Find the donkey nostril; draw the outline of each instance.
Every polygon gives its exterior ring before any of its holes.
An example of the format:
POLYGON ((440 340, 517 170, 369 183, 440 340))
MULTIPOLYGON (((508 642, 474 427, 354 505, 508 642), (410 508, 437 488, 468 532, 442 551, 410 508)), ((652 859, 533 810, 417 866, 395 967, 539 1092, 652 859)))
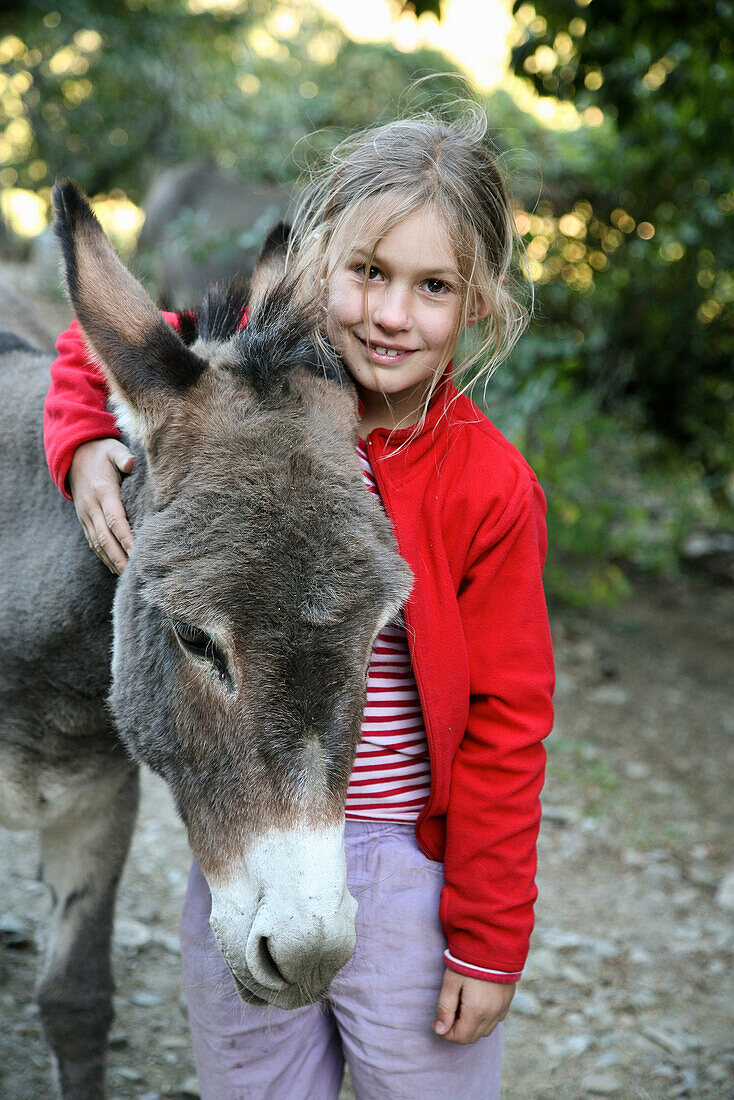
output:
POLYGON ((256 953, 258 961, 264 973, 268 978, 277 982, 285 982, 287 985, 287 979, 280 970, 271 951, 269 939, 262 935, 258 940, 256 947, 256 953))

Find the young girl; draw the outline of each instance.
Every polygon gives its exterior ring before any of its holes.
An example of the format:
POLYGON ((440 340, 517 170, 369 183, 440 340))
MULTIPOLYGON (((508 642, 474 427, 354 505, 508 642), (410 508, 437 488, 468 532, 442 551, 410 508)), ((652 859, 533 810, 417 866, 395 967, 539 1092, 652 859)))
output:
MULTIPOLYGON (((473 325, 485 332, 478 353, 487 374, 507 352, 523 327, 523 312, 511 294, 510 263, 516 234, 512 206, 485 136, 487 120, 475 113, 449 125, 429 116, 389 124, 342 144, 296 214, 290 259, 305 293, 324 304, 324 328, 355 380, 362 412, 359 454, 367 487, 378 494, 391 519, 400 551, 413 570, 414 587, 402 615, 382 631, 373 647, 363 728, 346 804, 346 854, 350 890, 359 902, 356 954, 335 978, 326 1002, 289 1012, 240 1002, 209 928, 209 892, 199 868, 193 865, 182 924, 182 956, 195 1054, 203 1099, 325 1100, 337 1097, 346 1057, 359 1100, 498 1097, 501 1029, 525 960, 533 918, 537 837, 545 755, 541 741, 551 728, 552 654, 541 576, 546 546, 543 496, 529 465, 453 382, 451 360, 461 334, 473 325)), ((122 572, 133 538, 120 502, 119 481, 134 461, 105 406, 106 387, 74 326, 60 337, 46 409, 46 445, 52 477, 74 503, 90 544, 111 569, 122 572)))

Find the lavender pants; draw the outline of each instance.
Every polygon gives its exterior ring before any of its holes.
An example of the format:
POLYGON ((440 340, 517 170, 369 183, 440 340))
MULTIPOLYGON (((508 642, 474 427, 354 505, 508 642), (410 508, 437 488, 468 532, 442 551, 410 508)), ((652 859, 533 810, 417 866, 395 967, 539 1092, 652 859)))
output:
POLYGON ((500 1079, 501 1027, 472 1045, 458 1045, 436 1037, 431 1028, 443 976, 445 939, 438 918, 440 892, 444 882, 442 865, 429 861, 419 849, 411 825, 347 820, 345 837, 348 886, 358 903, 356 951, 333 981, 326 1002, 291 1011, 247 1005, 240 1001, 209 927, 210 897, 207 884, 196 862, 192 867, 182 921, 182 959, 191 1030, 202 1100, 337 1100, 346 1058, 358 1100, 498 1100, 500 1079))

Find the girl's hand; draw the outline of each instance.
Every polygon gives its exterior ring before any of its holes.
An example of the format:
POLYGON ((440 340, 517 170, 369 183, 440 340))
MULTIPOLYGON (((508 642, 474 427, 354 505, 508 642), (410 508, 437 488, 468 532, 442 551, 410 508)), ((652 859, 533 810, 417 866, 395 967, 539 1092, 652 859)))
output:
POLYGON ((436 1018, 432 1026, 436 1034, 449 1041, 461 1044, 472 1044, 482 1037, 490 1035, 499 1022, 507 1015, 516 987, 516 983, 496 983, 467 977, 446 968, 438 1001, 436 1018))
POLYGON ((119 575, 125 569, 128 553, 134 542, 121 499, 120 488, 122 474, 132 471, 135 456, 122 442, 112 438, 104 438, 90 441, 79 446, 75 452, 68 475, 69 487, 76 511, 89 545, 112 572, 119 575))

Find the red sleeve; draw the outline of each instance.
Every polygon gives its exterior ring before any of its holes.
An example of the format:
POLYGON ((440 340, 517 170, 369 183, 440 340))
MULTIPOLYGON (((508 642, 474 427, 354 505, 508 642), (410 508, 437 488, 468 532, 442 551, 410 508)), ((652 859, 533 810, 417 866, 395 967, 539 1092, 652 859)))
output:
MULTIPOLYGON (((58 355, 51 365, 51 384, 46 398, 44 412, 44 443, 48 465, 52 479, 64 496, 71 500, 66 481, 75 450, 83 443, 100 438, 119 438, 120 434, 114 415, 105 409, 109 390, 105 377, 90 355, 78 322, 74 319, 69 328, 60 335, 56 344, 58 355)), ((179 327, 178 315, 164 312, 162 316, 175 328, 179 327)))
POLYGON ((513 981, 522 969, 528 951, 535 897, 536 845, 541 813, 539 797, 544 778, 545 750, 542 741, 552 727, 553 656, 541 574, 546 551, 545 500, 537 482, 523 479, 500 521, 476 534, 458 597, 470 661, 470 703, 468 725, 453 764, 448 811, 445 856, 446 885, 441 898, 441 917, 448 941, 447 965, 463 974, 462 963, 504 973, 488 980, 513 981))

